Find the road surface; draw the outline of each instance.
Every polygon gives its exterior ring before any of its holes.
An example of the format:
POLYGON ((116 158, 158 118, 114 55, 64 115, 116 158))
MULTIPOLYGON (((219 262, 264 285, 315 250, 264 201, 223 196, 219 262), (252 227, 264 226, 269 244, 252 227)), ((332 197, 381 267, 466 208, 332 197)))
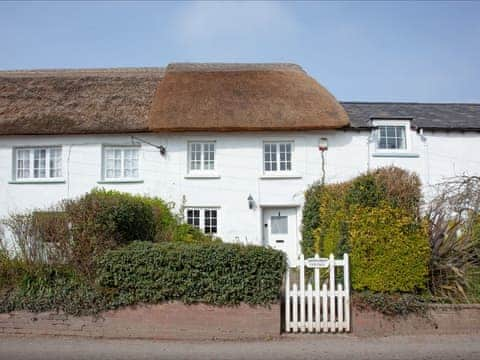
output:
POLYGON ((347 335, 310 335, 286 336, 274 340, 238 342, 207 341, 199 342, 175 341, 117 340, 78 338, 70 337, 50 337, 0 336, 0 360, 39 359, 63 360, 78 359, 92 360, 103 359, 251 359, 269 360, 274 359, 330 359, 367 359, 371 360, 406 359, 426 359, 439 360, 480 359, 480 334, 476 335, 436 336, 404 336, 373 338, 359 338, 347 335))

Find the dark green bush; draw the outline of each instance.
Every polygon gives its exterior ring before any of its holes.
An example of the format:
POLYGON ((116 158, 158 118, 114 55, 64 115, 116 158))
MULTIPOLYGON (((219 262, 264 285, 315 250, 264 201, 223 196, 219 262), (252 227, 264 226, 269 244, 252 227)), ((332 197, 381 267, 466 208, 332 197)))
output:
POLYGON ((94 268, 93 259, 102 254, 108 249, 112 249, 137 240, 148 241, 171 241, 177 238, 177 232, 178 222, 167 204, 161 199, 97 189, 92 191, 77 199, 65 201, 62 207, 72 225, 70 237, 73 241, 67 243, 70 257, 70 262, 83 273, 88 273, 94 268))
POLYGON ((9 288, 15 285, 23 275, 28 265, 18 259, 10 259, 6 251, 0 249, 0 290, 9 288))
POLYGON ((406 293, 399 293, 391 294, 366 291, 364 292, 358 292, 353 295, 353 305, 360 310, 370 310, 377 311, 385 315, 393 317, 396 316, 406 316, 412 314, 428 317, 428 305, 431 299, 428 297, 421 295, 406 293))
POLYGON ((237 304, 243 302, 250 304, 269 304, 278 301, 285 267, 284 253, 262 247, 227 244, 188 244, 178 243, 154 244, 143 242, 136 242, 125 248, 109 251, 98 260, 97 280, 98 285, 114 294, 114 303, 119 306, 141 302, 150 303, 173 300, 180 300, 187 303, 198 302, 219 305, 237 304))
POLYGON ((62 310, 72 315, 93 314, 108 307, 108 297, 106 298, 82 276, 78 274, 75 270, 69 267, 60 265, 49 265, 41 264, 39 265, 31 265, 25 269, 21 277, 12 287, 0 292, 0 312, 7 312, 17 310, 25 310, 34 312, 49 311, 58 311, 62 310))

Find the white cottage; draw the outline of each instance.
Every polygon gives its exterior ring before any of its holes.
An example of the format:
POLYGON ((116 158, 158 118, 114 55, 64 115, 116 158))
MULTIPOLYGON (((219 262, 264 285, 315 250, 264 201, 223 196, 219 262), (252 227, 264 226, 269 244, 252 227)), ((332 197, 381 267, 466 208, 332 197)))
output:
POLYGON ((172 64, 163 68, 73 70, 0 71, 0 218, 10 213, 36 208, 45 208, 64 198, 76 197, 96 187, 156 196, 185 207, 185 220, 208 233, 215 234, 229 242, 269 245, 284 250, 292 257, 299 252, 300 229, 304 190, 311 184, 325 177, 326 182, 342 181, 379 166, 393 164, 419 173, 428 196, 429 186, 456 175, 480 173, 480 104, 443 104, 339 102, 325 89, 295 64, 172 64))

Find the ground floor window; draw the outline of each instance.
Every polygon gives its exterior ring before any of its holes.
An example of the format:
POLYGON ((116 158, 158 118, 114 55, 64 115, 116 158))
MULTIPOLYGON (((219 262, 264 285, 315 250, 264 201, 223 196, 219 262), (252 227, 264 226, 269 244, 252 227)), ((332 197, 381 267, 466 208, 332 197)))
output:
POLYGON ((218 230, 218 208, 186 208, 186 219, 187 223, 193 226, 198 228, 207 234, 217 234, 218 230))

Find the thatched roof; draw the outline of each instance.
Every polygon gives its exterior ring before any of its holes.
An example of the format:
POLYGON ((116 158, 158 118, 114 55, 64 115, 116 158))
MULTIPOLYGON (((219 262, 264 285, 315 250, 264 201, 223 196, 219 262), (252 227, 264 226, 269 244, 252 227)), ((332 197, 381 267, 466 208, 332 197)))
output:
POLYGON ((148 115, 155 90, 165 71, 161 68, 128 69, 66 70, 0 71, 0 135, 23 134, 66 134, 135 132, 148 131, 148 115))
POLYGON ((167 66, 164 79, 160 82, 153 101, 149 124, 152 131, 226 131, 332 129, 344 127, 349 124, 348 116, 343 108, 329 92, 316 81, 305 73, 299 66, 291 64, 171 64, 167 66))
POLYGON ((372 118, 388 118, 407 117, 412 119, 412 125, 427 129, 466 130, 480 131, 480 104, 361 103, 351 102, 338 103, 332 95, 296 65, 288 64, 173 64, 165 68, 142 68, 55 70, 0 71, 0 135, 47 134, 121 133, 159 131, 186 131, 283 130, 320 129, 344 127, 351 121, 349 128, 370 128, 372 118))

